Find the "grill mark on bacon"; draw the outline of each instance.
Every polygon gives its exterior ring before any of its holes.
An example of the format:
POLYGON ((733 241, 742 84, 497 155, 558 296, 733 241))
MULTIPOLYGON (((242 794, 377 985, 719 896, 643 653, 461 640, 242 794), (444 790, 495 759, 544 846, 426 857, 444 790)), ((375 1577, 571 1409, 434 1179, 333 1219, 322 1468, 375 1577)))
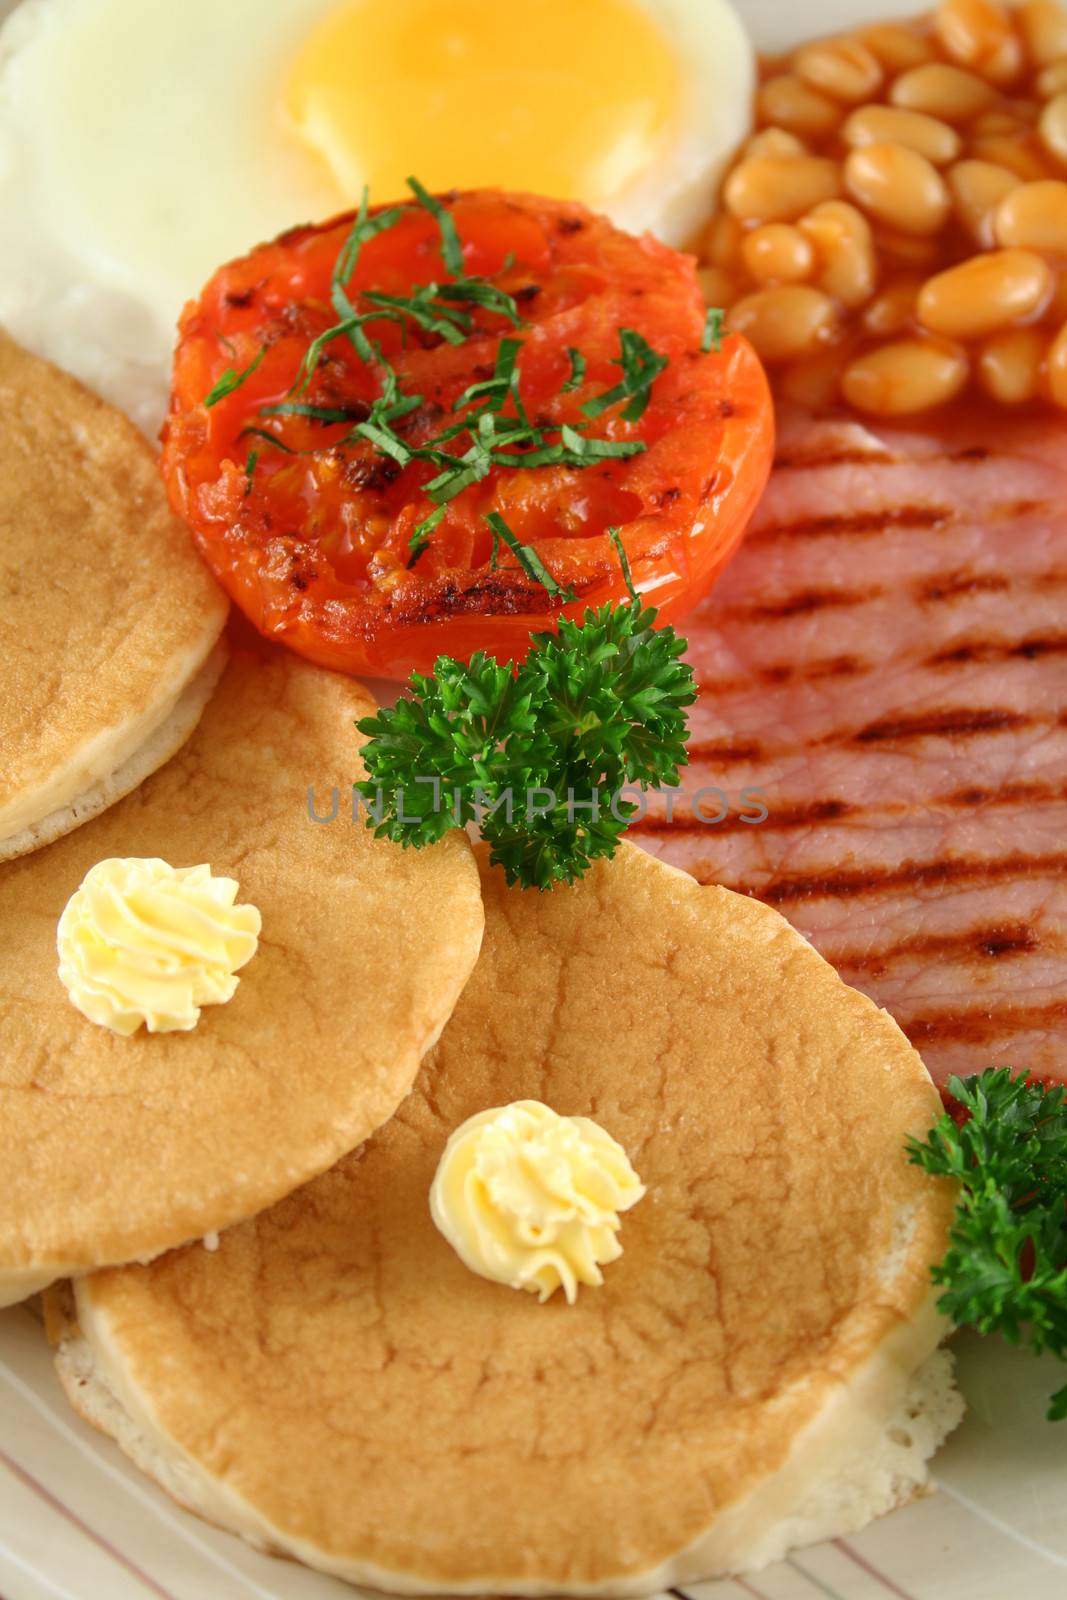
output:
POLYGON ((1061 999, 1032 1005, 1009 1006, 999 1004, 992 1010, 966 1009, 933 1013, 908 1019, 896 1018, 909 1040, 920 1050, 933 1044, 958 1043, 980 1044, 1015 1034, 1047 1031, 1067 1021, 1067 1000, 1061 999))
POLYGON ((1001 573, 987 573, 971 574, 961 570, 920 579, 911 585, 911 595, 922 604, 939 603, 970 595, 1006 592, 1010 590, 1043 592, 1067 586, 1067 567, 1050 569, 1036 573, 1009 576, 1001 573))
POLYGON ((755 762, 765 759, 769 753, 766 747, 757 740, 721 741, 712 740, 701 742, 692 741, 687 747, 690 761, 720 762, 726 764, 734 763, 755 762))
POLYGON ((743 677, 733 678, 697 677, 697 687, 700 692, 731 694, 739 692, 755 684, 766 687, 773 687, 857 676, 873 670, 872 664, 855 655, 837 655, 831 657, 819 658, 806 663, 775 663, 755 669, 743 677))
MULTIPOLYGON (((716 823, 687 820, 691 812, 681 817, 675 812, 670 819, 650 817, 635 819, 629 831, 651 835, 662 834, 674 836, 683 833, 694 833, 713 828, 717 835, 748 830, 755 827, 776 830, 803 828, 841 819, 863 809, 839 799, 823 799, 799 804, 774 811, 764 823, 751 818, 746 822, 742 815, 733 813, 716 823)), ((763 791, 757 791, 766 805, 767 797, 763 791)))
MULTIPOLYGON (((838 896, 851 899, 887 891, 951 885, 958 887, 1004 881, 1038 875, 1057 876, 1067 871, 1067 851, 1030 856, 1018 852, 998 858, 974 856, 935 857, 925 860, 910 860, 895 866, 877 866, 838 870, 830 867, 772 880, 757 896, 769 904, 778 905, 790 901, 838 896)), ((742 892, 754 893, 743 885, 742 892)))
MULTIPOLYGON (((769 807, 770 814, 764 822, 746 821, 732 814, 715 824, 692 819, 691 812, 673 809, 671 817, 647 817, 635 819, 629 831, 656 836, 696 835, 714 826, 716 834, 739 832, 758 825, 763 832, 789 831, 847 818, 854 822, 908 815, 910 808, 902 802, 858 804, 839 797, 828 797, 777 807, 768 791, 752 785, 769 807)), ((1043 780, 1019 781, 996 788, 968 787, 930 796, 928 803, 932 810, 1006 807, 1023 804, 1032 805, 1067 801, 1067 778, 1059 782, 1043 780)))
POLYGON ((848 734, 835 730, 816 741, 800 740, 779 742, 772 746, 756 739, 693 741, 688 747, 690 762, 701 761, 711 765, 765 762, 819 745, 825 746, 868 745, 898 746, 936 737, 959 741, 1051 725, 1067 727, 1067 708, 1055 718, 1003 708, 974 709, 963 705, 883 720, 848 734))
MULTIPOLYGON (((898 744, 928 737, 963 738, 1008 731, 1016 731, 1036 725, 1044 720, 1034 715, 1001 708, 950 707, 883 720, 870 724, 851 735, 851 742, 861 744, 898 744)), ((839 743, 841 737, 836 732, 824 738, 823 743, 839 743)))
POLYGON ((832 953, 833 964, 854 973, 882 975, 894 964, 917 957, 944 959, 957 962, 972 957, 985 961, 1027 955, 1040 949, 1062 951, 1065 947, 1064 939, 1051 933, 1041 937, 1029 924, 1015 923, 958 930, 945 934, 918 935, 882 949, 862 952, 835 949, 832 953))
POLYGON ((934 799, 931 803, 935 806, 945 804, 976 807, 1014 804, 1028 802, 1037 804, 1067 799, 1067 778, 1058 782, 1037 779, 1033 780, 1017 780, 995 788, 976 786, 966 786, 934 799))
POLYGON ((924 665, 931 668, 968 664, 983 664, 1013 660, 1037 661, 1044 657, 1067 654, 1067 634, 1054 634, 1018 640, 988 639, 967 640, 937 652, 927 658, 924 665))
POLYGON ((921 603, 934 603, 970 594, 1004 592, 1012 586, 1011 579, 1004 574, 971 574, 964 570, 919 580, 912 587, 913 596, 921 603))
MULTIPOLYGON (((1024 588, 1042 591, 1067 586, 1067 567, 1011 578, 1003 574, 970 574, 961 571, 936 575, 916 580, 910 587, 912 597, 927 605, 952 601, 962 597, 1024 588)), ((729 607, 720 614, 725 620, 757 622, 778 620, 830 608, 843 608, 863 604, 883 596, 886 590, 880 584, 852 589, 799 589, 770 602, 729 607)), ((747 543, 756 544, 763 535, 758 533, 749 536, 747 543)))
POLYGON ((853 448, 831 449, 823 451, 816 449, 807 451, 800 449, 791 453, 787 450, 776 455, 774 466, 777 472, 831 468, 846 465, 891 465, 901 459, 888 451, 853 448))
POLYGON ((759 528, 750 535, 750 543, 760 543, 791 536, 815 537, 822 536, 855 536, 881 533, 889 529, 929 529, 951 523, 955 515, 951 508, 938 506, 910 505, 897 508, 888 507, 870 510, 823 515, 759 528))
MULTIPOLYGON (((838 655, 800 663, 776 663, 756 668, 744 677, 728 678, 702 677, 697 679, 698 691, 722 695, 733 695, 753 686, 778 687, 867 675, 882 669, 882 664, 853 655, 838 655)), ((1049 635, 1021 640, 981 639, 961 643, 934 653, 921 661, 921 665, 933 671, 958 666, 993 663, 1013 660, 1036 661, 1044 657, 1067 654, 1067 635, 1049 635)))
POLYGON ((885 592, 879 584, 861 588, 850 589, 807 589, 799 590, 773 601, 731 607, 722 614, 732 620, 761 621, 776 621, 824 610, 846 608, 880 597, 885 592))

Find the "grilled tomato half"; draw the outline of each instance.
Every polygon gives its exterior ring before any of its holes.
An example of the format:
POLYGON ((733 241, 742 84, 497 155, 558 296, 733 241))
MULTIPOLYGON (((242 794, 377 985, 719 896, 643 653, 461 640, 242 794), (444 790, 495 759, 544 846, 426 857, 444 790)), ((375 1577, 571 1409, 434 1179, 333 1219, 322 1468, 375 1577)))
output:
POLYGON ((742 338, 720 335, 707 319, 692 260, 647 237, 631 238, 577 204, 487 190, 433 198, 414 182, 411 201, 296 229, 219 269, 182 317, 161 463, 169 494, 221 584, 263 634, 332 669, 394 678, 430 668, 439 653, 466 659, 476 650, 521 659, 530 637, 560 614, 626 596, 619 539, 639 593, 670 621, 705 593, 744 531, 769 472, 773 427, 771 404, 760 362, 742 338))

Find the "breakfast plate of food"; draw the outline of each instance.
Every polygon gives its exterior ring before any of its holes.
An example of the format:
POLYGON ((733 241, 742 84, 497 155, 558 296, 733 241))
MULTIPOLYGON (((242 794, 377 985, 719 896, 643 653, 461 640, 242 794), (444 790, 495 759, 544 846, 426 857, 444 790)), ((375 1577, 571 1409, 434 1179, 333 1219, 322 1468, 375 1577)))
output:
POLYGON ((1067 1585, 1067 657, 1063 447, 1067 440, 1067 8, 1057 0, 821 0, 795 16, 777 0, 547 0, 522 14, 487 0, 299 0, 136 6, 129 0, 0 2, 0 663, 0 1600, 339 1600, 346 1594, 653 1597, 680 1600, 1059 1600, 1067 1585))

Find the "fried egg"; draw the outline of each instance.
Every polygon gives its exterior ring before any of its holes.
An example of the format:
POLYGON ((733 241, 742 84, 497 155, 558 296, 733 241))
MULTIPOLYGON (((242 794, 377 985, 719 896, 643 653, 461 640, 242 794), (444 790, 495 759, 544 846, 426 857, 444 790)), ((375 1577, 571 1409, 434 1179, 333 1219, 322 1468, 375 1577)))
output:
POLYGON ((544 0, 524 11, 489 0, 165 0, 146 11, 142 0, 21 0, 0 31, 0 207, 8 220, 0 272, 0 320, 23 343, 71 370, 154 432, 162 419, 176 318, 218 264, 291 225, 328 216, 356 204, 366 184, 373 202, 397 199, 410 172, 435 189, 493 184, 583 200, 632 232, 649 230, 675 246, 690 240, 708 211, 723 164, 748 129, 754 70, 751 48, 728 0, 544 0))

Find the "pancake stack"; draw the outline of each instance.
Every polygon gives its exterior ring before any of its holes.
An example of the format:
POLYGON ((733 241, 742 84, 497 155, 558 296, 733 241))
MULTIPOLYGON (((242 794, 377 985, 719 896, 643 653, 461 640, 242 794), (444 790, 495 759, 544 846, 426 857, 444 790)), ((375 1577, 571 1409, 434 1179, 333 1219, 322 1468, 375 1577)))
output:
POLYGON ((42 1288, 61 1381, 75 1407, 186 1507, 261 1546, 354 1582, 402 1593, 635 1595, 765 1564, 798 1545, 854 1529, 922 1489, 928 1458, 961 1414, 928 1273, 945 1248, 955 1193, 905 1160, 905 1138, 926 1133, 940 1104, 920 1059, 888 1016, 846 985, 779 915, 757 902, 697 883, 628 845, 577 884, 544 894, 514 890, 458 830, 428 850, 404 851, 351 820, 348 786, 362 775, 355 722, 374 706, 363 686, 287 657, 235 647, 225 671, 217 649, 225 606, 164 511, 151 457, 111 412, 50 368, 0 345, 5 460, 17 464, 0 518, 8 581, 2 602, 17 692, 4 711, 7 860, 0 868, 0 1304, 42 1288), (602 1282, 544 1302, 471 1272, 432 1221, 428 1193, 450 1135, 472 1115, 533 1100, 566 1117, 591 1118, 624 1149, 647 1192, 626 1218, 602 1282), (211 864, 262 914, 262 937, 234 995, 185 1032, 116 1036, 75 1009, 56 974, 56 922, 90 868, 113 856, 211 864), (36 512, 42 459, 52 463, 67 541, 36 512), (83 542, 79 584, 65 563, 72 528, 83 542))
POLYGON ((48 1300, 60 1375, 72 1403, 182 1503, 246 1538, 355 1582, 402 1593, 643 1594, 717 1573, 759 1567, 793 1546, 853 1529, 912 1495, 925 1479, 925 1460, 961 1415, 927 1272, 944 1248, 954 1194, 903 1161, 904 1138, 927 1129, 938 1101, 920 1061, 891 1020, 850 989, 773 910, 669 870, 630 846, 577 886, 542 896, 510 890, 480 856, 487 929, 478 966, 399 1113, 357 1152, 271 1210, 223 1235, 216 1253, 193 1245, 146 1266, 95 1274, 48 1300), (624 1252, 600 1288, 546 1303, 472 1275, 433 1226, 426 1197, 449 1133, 475 1111, 535 1098, 566 1115, 593 1115, 628 1151, 649 1192, 623 1223, 624 1252))
POLYGON ((0 1198, 0 1306, 22 1299, 58 1277, 153 1255, 252 1215, 328 1167, 389 1117, 410 1088, 423 1053, 436 1040, 477 957, 483 921, 477 873, 467 839, 457 832, 433 851, 408 856, 371 837, 339 803, 336 823, 315 822, 309 793, 347 792, 361 773, 354 722, 375 708, 363 686, 287 658, 236 650, 228 666, 219 640, 227 605, 167 507, 152 454, 127 422, 73 381, 5 340, 0 346, 0 547, 5 565, 5 667, 3 792, 12 859, 0 867, 0 1127, 5 1153, 0 1198), (78 1014, 57 975, 56 924, 91 867, 114 858, 157 858, 234 877, 263 920, 259 949, 229 1004, 213 1007, 192 1032, 121 1037, 78 1014))
POLYGON ((194 729, 225 662, 220 638, 227 615, 227 600, 197 557, 184 527, 169 511, 152 451, 129 421, 58 369, 20 349, 0 331, 0 646, 3 652, 3 693, 0 698, 0 861, 22 855, 69 832, 133 789, 177 751, 194 729))

